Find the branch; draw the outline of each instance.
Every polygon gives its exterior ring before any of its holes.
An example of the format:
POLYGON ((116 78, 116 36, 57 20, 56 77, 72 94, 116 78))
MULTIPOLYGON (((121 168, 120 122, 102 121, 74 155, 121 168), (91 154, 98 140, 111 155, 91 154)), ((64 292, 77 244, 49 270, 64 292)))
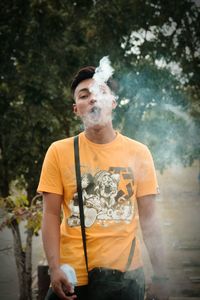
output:
POLYGON ((12 249, 12 247, 8 247, 0 249, 0 252, 7 251, 12 249))
POLYGON ((31 202, 31 206, 36 204, 38 199, 41 198, 42 198, 42 194, 37 194, 32 198, 31 202))

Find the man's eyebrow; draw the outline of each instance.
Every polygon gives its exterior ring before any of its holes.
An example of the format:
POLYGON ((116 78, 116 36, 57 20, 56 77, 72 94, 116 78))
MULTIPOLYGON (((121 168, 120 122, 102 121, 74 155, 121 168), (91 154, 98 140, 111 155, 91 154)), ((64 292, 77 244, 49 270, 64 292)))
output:
POLYGON ((89 92, 89 89, 87 88, 83 88, 79 90, 78 93, 79 94, 81 92, 89 92))

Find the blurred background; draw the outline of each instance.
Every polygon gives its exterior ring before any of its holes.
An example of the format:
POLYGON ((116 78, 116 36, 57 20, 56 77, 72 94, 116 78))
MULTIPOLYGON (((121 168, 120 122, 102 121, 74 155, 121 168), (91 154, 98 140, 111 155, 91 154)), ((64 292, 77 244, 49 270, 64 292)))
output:
MULTIPOLYGON (((45 0, 5 0, 0 2, 0 57, 1 61, 0 78, 0 257, 1 270, 0 279, 1 299, 6 300, 18 299, 25 300, 34 298, 37 287, 37 267, 44 259, 40 235, 41 209, 41 198, 36 192, 41 166, 46 150, 53 141, 73 135, 82 130, 80 123, 73 115, 72 110, 73 99, 70 90, 70 83, 74 75, 79 68, 86 65, 98 66, 100 59, 108 55, 115 72, 114 77, 117 82, 118 105, 113 120, 116 129, 128 136, 148 145, 153 155, 160 185, 160 195, 157 200, 167 253, 168 266, 172 283, 172 297, 192 297, 200 300, 200 238, 199 234, 200 222, 200 52, 200 0, 195 0, 126 0, 112 0, 108 1, 94 0, 61 1, 45 0)), ((151 268, 146 251, 143 244, 146 277, 150 278, 151 268)))

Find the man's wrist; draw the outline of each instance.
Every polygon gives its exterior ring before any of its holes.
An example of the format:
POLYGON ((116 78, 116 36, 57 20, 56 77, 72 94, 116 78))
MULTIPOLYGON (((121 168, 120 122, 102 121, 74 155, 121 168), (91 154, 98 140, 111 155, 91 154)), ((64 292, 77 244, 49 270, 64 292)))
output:
POLYGON ((48 271, 49 275, 57 270, 61 269, 60 268, 60 265, 56 266, 50 267, 50 265, 48 271))

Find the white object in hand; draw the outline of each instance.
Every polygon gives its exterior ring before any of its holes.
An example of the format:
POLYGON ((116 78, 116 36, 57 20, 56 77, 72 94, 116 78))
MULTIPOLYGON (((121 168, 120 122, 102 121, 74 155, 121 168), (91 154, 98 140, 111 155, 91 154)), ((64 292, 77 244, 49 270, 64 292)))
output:
POLYGON ((73 288, 75 287, 77 283, 77 279, 76 274, 74 268, 67 264, 64 264, 60 266, 61 270, 66 274, 68 281, 72 284, 73 288))

